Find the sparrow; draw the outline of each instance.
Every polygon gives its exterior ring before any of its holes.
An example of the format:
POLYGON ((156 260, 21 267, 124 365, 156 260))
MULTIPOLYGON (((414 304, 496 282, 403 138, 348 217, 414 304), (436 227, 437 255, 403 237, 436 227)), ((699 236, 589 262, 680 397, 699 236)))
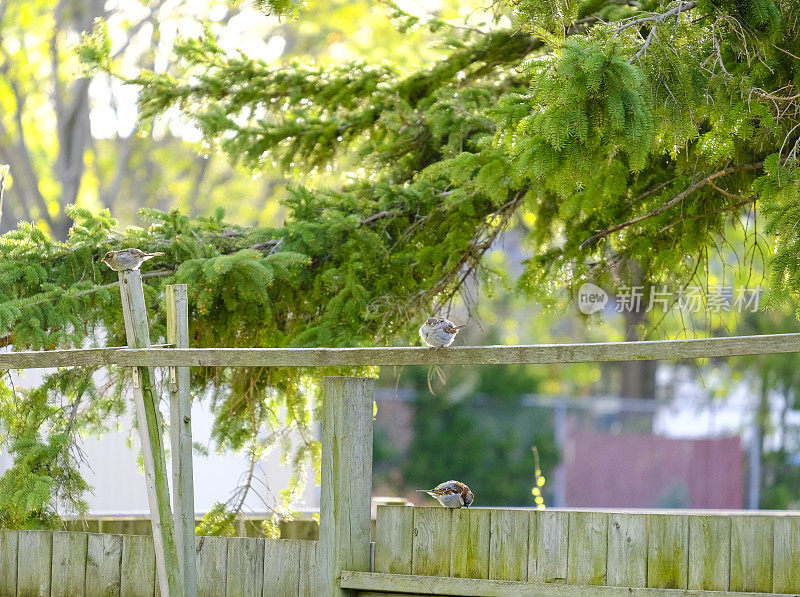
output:
POLYGON ((458 481, 452 480, 440 484, 431 490, 415 490, 419 492, 424 492, 435 498, 443 506, 449 508, 454 508, 469 507, 473 502, 474 496, 468 486, 458 481))
POLYGON ((426 345, 435 348, 447 347, 452 344, 458 331, 467 325, 456 325, 447 319, 440 317, 429 317, 419 330, 420 337, 426 345))
POLYGON ((154 257, 165 255, 161 252, 151 253, 146 253, 136 248, 129 248, 120 250, 107 252, 102 260, 105 263, 114 271, 121 271, 138 270, 144 261, 154 257))

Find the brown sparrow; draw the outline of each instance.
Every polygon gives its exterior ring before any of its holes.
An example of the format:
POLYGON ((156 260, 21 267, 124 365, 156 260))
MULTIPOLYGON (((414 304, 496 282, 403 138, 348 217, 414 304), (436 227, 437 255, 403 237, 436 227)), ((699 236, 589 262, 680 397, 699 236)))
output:
POLYGON ((452 480, 440 484, 431 490, 415 490, 419 492, 424 492, 435 498, 443 506, 449 508, 454 508, 469 507, 473 502, 474 496, 468 486, 458 481, 452 480))
POLYGON ((165 255, 161 252, 151 253, 146 253, 136 248, 129 248, 120 250, 107 252, 101 261, 107 264, 112 270, 119 271, 138 270, 144 261, 154 257, 165 255))
POLYGON ((447 319, 442 317, 429 317, 419 330, 420 337, 426 345, 435 348, 447 347, 452 344, 459 330, 467 326, 465 325, 456 325, 447 319))

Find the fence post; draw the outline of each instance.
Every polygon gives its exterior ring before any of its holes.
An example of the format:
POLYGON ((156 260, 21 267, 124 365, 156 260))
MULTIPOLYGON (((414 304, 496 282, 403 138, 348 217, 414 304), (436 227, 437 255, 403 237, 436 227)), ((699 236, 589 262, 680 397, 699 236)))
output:
MULTIPOLYGON (((170 434, 172 469, 175 534, 179 562, 182 573, 187 597, 197 597, 197 578, 195 536, 195 512, 193 478, 190 378, 189 367, 169 367, 170 389, 170 434)), ((188 307, 187 284, 166 285, 167 342, 178 348, 189 348, 188 307)))
MULTIPOLYGON (((165 458, 157 407, 153 369, 148 367, 135 367, 133 371, 134 386, 133 390, 150 510, 159 585, 162 596, 183 597, 184 587, 179 565, 170 507, 165 458)), ((135 270, 119 272, 120 287, 128 347, 133 348, 148 348, 150 344, 148 323, 140 272, 135 270)))
POLYGON ((370 515, 372 472, 372 408, 374 397, 374 380, 370 378, 324 377, 323 384, 320 525, 318 549, 319 595, 325 597, 349 595, 349 591, 340 589, 339 583, 342 570, 369 572, 370 540, 370 515))

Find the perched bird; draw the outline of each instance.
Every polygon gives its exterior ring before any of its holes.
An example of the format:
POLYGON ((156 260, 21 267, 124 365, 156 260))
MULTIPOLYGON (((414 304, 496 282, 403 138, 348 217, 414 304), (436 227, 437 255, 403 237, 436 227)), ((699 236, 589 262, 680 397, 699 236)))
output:
POLYGON ((154 257, 165 255, 161 252, 151 253, 146 253, 136 248, 129 248, 120 250, 107 252, 102 260, 105 263, 113 270, 117 271, 138 270, 144 261, 154 257))
POLYGON ((452 344, 459 330, 467 326, 465 325, 456 325, 447 319, 440 317, 429 317, 421 327, 419 331, 420 336, 425 344, 434 348, 448 347, 452 344))
POLYGON ((452 480, 440 484, 431 490, 416 490, 419 492, 424 492, 437 499, 442 506, 449 508, 454 508, 469 507, 473 502, 474 496, 468 486, 458 481, 452 480))

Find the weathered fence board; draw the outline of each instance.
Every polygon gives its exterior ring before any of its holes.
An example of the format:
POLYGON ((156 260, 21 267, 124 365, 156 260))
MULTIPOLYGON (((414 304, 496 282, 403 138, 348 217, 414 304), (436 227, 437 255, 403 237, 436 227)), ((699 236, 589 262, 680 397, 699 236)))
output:
POLYGON ((684 515, 662 514, 650 514, 649 519, 648 548, 648 588, 683 589, 687 588, 688 570, 688 517, 684 515))
POLYGON ((489 578, 490 570, 490 523, 491 511, 487 509, 465 509, 454 510, 451 516, 451 533, 450 537, 451 553, 451 576, 471 578, 489 578))
POLYGON ((0 369, 117 365, 124 366, 284 366, 288 367, 367 366, 450 364, 476 365, 487 364, 538 364, 592 362, 611 362, 635 360, 672 360, 799 352, 800 333, 782 334, 676 340, 512 346, 459 346, 437 351, 422 347, 324 348, 156 348, 144 349, 108 348, 13 352, 0 354, 0 369))
POLYGON ((296 540, 265 540, 263 597, 294 597, 298 596, 300 562, 300 542, 296 540))
POLYGON ((522 510, 496 510, 491 513, 490 524, 490 538, 489 579, 523 581, 527 580, 528 564, 529 523, 530 512, 522 510))
POLYGON ((152 537, 144 536, 123 535, 120 575, 120 597, 153 597, 155 593, 156 573, 155 551, 152 537))
POLYGON ((51 597, 83 597, 85 589, 87 558, 88 535, 84 533, 54 532, 52 542, 52 560, 51 597))
POLYGON ((19 535, 18 531, 4 530, 0 532, 0 596, 15 596, 17 593, 17 567, 18 539, 19 535))
POLYGON ((535 554, 536 561, 534 581, 546 583, 565 583, 567 579, 568 559, 568 534, 569 512, 545 510, 537 513, 537 535, 536 550, 531 549, 531 554, 535 554))
POLYGON ((568 570, 568 583, 583 585, 605 585, 606 581, 608 515, 603 512, 569 512, 568 570))
POLYGON ((318 553, 319 542, 315 541, 299 540, 299 582, 298 593, 300 597, 318 597, 322 594, 320 591, 320 579, 318 567, 319 560, 318 553))
POLYGON ((730 591, 745 591, 768 592, 772 591, 772 555, 774 546, 773 529, 773 519, 769 517, 756 517, 745 516, 732 518, 731 537, 731 556, 730 591))
POLYGON ((413 533, 413 519, 415 508, 410 507, 396 508, 388 508, 382 504, 377 508, 380 513, 376 518, 375 572, 402 574, 411 574, 412 552, 412 543, 409 539, 413 533))
POLYGON ((608 538, 608 556, 607 583, 612 586, 629 587, 645 587, 647 580, 647 516, 639 514, 628 514, 614 513, 609 515, 608 538))
POLYGON ((264 569, 264 539, 254 538, 235 538, 228 541, 226 593, 227 597, 248 597, 261 594, 263 589, 264 569))
POLYGON ((773 579, 773 592, 780 592, 785 593, 800 592, 800 517, 786 517, 774 519, 773 579))
POLYGON ((17 597, 50 597, 51 584, 52 532, 44 531, 27 531, 20 533, 18 542, 17 597))
POLYGON ((222 537, 198 537, 197 541, 198 595, 202 597, 225 597, 225 590, 227 578, 227 558, 229 541, 222 537))
POLYGON ((101 597, 120 597, 120 570, 123 546, 123 537, 119 535, 97 534, 89 534, 87 544, 87 554, 85 588, 86 594, 101 597))
POLYGON ((452 511, 446 508, 434 507, 415 508, 413 523, 412 573, 416 575, 439 576, 449 576, 451 554, 449 541, 443 538, 449 539, 452 511))
POLYGON ((690 516, 689 521, 689 534, 688 589, 727 591, 729 587, 730 571, 731 537, 731 518, 723 516, 690 516))

